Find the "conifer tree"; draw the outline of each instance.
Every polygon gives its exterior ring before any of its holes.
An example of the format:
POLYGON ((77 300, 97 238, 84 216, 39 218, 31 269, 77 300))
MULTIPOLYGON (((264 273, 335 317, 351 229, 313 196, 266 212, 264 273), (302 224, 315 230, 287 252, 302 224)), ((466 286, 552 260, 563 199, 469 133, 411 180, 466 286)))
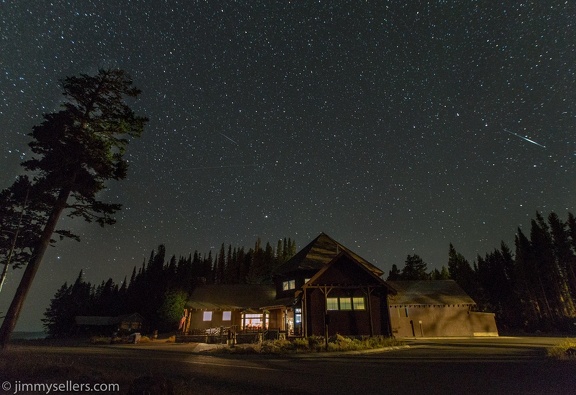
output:
POLYGON ((42 214, 46 209, 35 197, 36 192, 29 178, 25 175, 18 177, 12 186, 0 192, 0 260, 3 264, 0 276, 0 293, 10 267, 18 268, 24 265, 30 259, 32 251, 39 238, 44 218, 42 214))
POLYGON ((400 275, 400 280, 426 280, 430 278, 427 272, 427 265, 420 256, 415 254, 413 255, 408 255, 405 261, 405 265, 400 275))
POLYGON ((446 280, 450 279, 450 275, 447 268, 443 265, 440 270, 436 269, 433 270, 430 275, 432 280, 446 280))
POLYGON ((571 247, 570 236, 567 224, 562 221, 556 213, 550 213, 548 217, 548 221, 553 242, 553 249, 562 283, 563 297, 568 302, 572 303, 572 311, 567 314, 572 317, 576 312, 574 312, 574 304, 576 301, 576 274, 573 269, 573 263, 576 259, 576 255, 571 247))
POLYGON ((82 75, 78 77, 68 77, 63 80, 64 95, 66 100, 61 111, 44 115, 43 124, 33 127, 31 147, 34 157, 23 163, 24 169, 34 175, 33 184, 37 192, 34 198, 46 205, 45 218, 40 236, 33 249, 32 255, 0 330, 0 346, 6 347, 36 273, 63 211, 69 209, 69 216, 82 218, 88 222, 96 222, 102 226, 115 223, 112 215, 122 207, 118 204, 105 203, 96 199, 97 193, 105 188, 105 181, 125 179, 127 172, 127 163, 123 158, 128 142, 128 137, 139 137, 147 120, 143 117, 137 116, 125 102, 125 98, 138 96, 140 91, 132 86, 132 82, 123 70, 100 70, 96 76, 82 75))
POLYGON ((449 248, 448 270, 450 275, 450 278, 457 282, 474 300, 479 300, 484 299, 480 288, 474 271, 472 267, 464 256, 456 251, 451 242, 449 248))
POLYGON ((561 319, 564 307, 562 301, 559 274, 554 255, 551 237, 548 230, 548 227, 540 213, 536 213, 536 219, 531 221, 530 242, 531 240, 533 258, 535 262, 542 297, 545 303, 548 315, 548 320, 555 326, 561 319))
POLYGON ((226 263, 225 252, 225 248, 224 243, 222 243, 217 258, 215 266, 215 273, 214 282, 215 284, 219 284, 224 283, 225 269, 226 263))

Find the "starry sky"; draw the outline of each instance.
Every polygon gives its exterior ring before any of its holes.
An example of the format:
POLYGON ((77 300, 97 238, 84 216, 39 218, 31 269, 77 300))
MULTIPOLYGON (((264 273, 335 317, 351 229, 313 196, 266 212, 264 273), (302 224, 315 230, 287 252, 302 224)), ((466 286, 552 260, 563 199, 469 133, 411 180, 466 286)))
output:
MULTIPOLYGON (((517 226, 528 228, 537 211, 558 213, 563 220, 574 209, 576 157, 576 2, 570 1, 273 1, 113 0, 53 1, 21 0, 0 2, 0 189, 9 186, 21 171, 19 163, 30 156, 27 145, 32 126, 41 123, 41 114, 57 111, 63 99, 58 79, 83 73, 93 74, 100 68, 123 68, 144 93, 130 105, 150 120, 142 138, 132 141, 127 154, 130 166, 128 179, 110 184, 101 200, 124 203, 115 226, 104 228, 65 218, 60 223, 82 236, 82 242, 60 241, 45 257, 16 330, 41 329, 40 318, 58 287, 84 270, 87 281, 98 283, 111 276, 118 283, 159 244, 165 243, 168 255, 206 252, 222 243, 250 247, 258 237, 274 245, 279 238, 292 237, 300 248, 323 231, 387 272, 394 263, 402 267, 407 254, 418 254, 434 269, 447 264, 449 242, 471 261, 499 246, 501 239, 512 245, 517 226)), ((0 297, 0 311, 5 311, 19 280, 19 272, 12 272, 0 297)))

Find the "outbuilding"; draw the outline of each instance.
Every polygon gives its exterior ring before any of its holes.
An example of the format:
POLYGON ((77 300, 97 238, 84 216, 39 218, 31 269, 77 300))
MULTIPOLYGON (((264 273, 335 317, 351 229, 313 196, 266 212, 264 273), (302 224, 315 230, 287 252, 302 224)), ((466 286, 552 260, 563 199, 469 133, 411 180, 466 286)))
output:
POLYGON ((396 337, 435 337, 458 336, 498 336, 494 313, 476 312, 476 302, 453 280, 425 280, 423 281, 387 281, 388 285, 392 287, 396 292, 390 294, 388 300, 389 312, 392 334, 396 337))

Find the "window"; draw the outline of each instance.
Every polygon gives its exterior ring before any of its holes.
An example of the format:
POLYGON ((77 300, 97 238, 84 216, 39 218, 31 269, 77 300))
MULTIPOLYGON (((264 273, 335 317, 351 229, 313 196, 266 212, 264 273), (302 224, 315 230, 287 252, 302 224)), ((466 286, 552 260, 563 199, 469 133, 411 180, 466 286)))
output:
POLYGON ((283 290, 286 291, 288 290, 295 289, 295 280, 291 279, 293 280, 284 281, 282 284, 283 286, 283 290))
POLYGON ((212 311, 206 311, 204 312, 203 313, 203 321, 212 321, 212 311))
POLYGON ((264 314, 242 313, 242 329, 250 331, 255 330, 267 329, 269 322, 269 317, 267 314, 264 321, 264 314))
POLYGON ((364 297, 353 297, 352 300, 353 309, 356 310, 365 310, 365 302, 364 297))
POLYGON ((351 298, 347 297, 341 297, 340 299, 339 297, 340 305, 340 310, 352 310, 352 303, 351 298))
POLYGON ((312 278, 305 278, 304 281, 305 284, 309 282, 311 279, 312 278))
POLYGON ((231 311, 223 311, 222 316, 222 321, 230 321, 231 319, 231 311))
POLYGON ((364 310, 366 309, 365 305, 365 301, 364 297, 329 297, 326 299, 327 303, 327 310, 364 310))
POLYGON ((338 298, 333 297, 329 297, 326 299, 327 305, 327 310, 337 310, 339 309, 338 304, 338 298))

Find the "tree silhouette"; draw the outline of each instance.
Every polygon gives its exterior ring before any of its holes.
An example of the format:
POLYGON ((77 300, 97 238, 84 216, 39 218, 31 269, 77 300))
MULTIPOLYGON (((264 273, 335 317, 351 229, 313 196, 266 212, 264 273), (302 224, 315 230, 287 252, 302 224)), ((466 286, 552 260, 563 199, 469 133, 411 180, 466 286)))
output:
POLYGON ((405 265, 400 275, 400 280, 427 280, 431 278, 427 272, 427 265, 420 256, 415 254, 413 255, 408 255, 405 261, 405 265))
POLYGON ((62 83, 66 100, 61 111, 44 115, 44 122, 33 128, 32 141, 29 145, 34 155, 33 159, 24 162, 22 166, 33 175, 33 184, 37 193, 34 199, 41 200, 47 207, 41 233, 31 255, 18 288, 0 330, 0 347, 6 348, 30 287, 54 232, 58 232, 62 236, 73 236, 68 232, 55 230, 63 210, 69 210, 69 217, 81 217, 88 222, 94 221, 103 226, 116 222, 112 216, 122 205, 105 203, 96 199, 97 193, 105 188, 105 181, 125 179, 127 172, 127 162, 122 158, 130 137, 140 137, 147 119, 136 115, 125 102, 126 98, 139 96, 140 91, 132 85, 132 81, 123 70, 101 70, 94 76, 82 74, 78 77, 66 77, 62 83))

